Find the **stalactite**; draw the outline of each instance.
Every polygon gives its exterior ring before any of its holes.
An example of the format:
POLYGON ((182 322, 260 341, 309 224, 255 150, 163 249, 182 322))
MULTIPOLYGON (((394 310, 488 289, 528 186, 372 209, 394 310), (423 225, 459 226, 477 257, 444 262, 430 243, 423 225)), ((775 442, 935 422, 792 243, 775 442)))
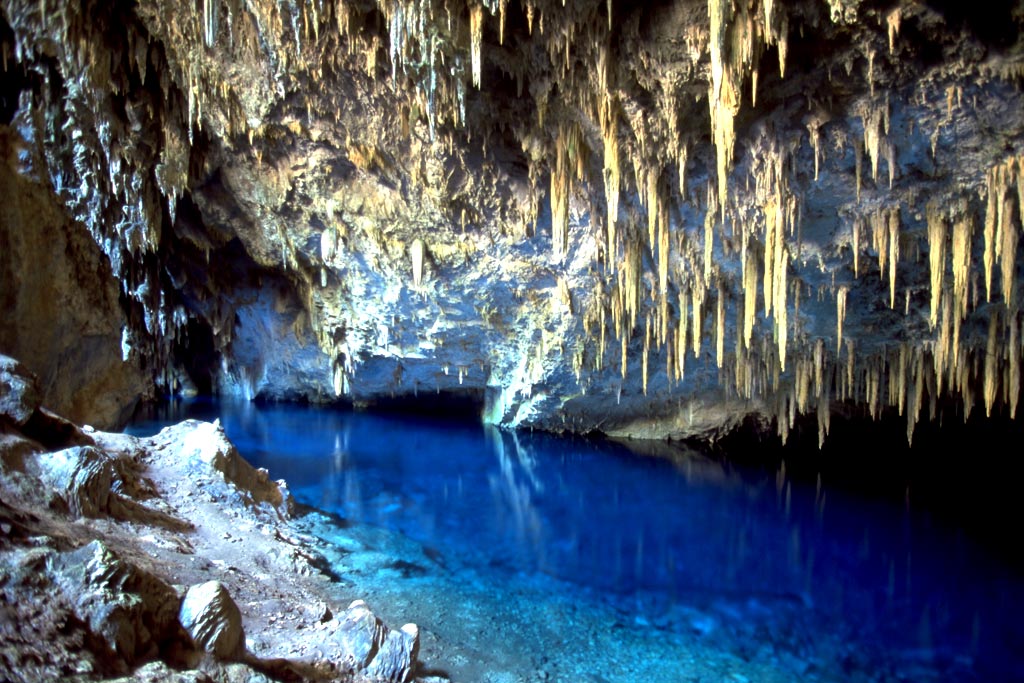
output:
POLYGON ((846 306, 848 291, 848 287, 840 287, 837 292, 837 298, 836 302, 837 306, 837 358, 841 350, 843 337, 843 327, 846 311, 846 306))
POLYGON ((777 245, 777 224, 781 217, 781 213, 777 199, 773 198, 765 207, 765 244, 764 261, 765 267, 763 278, 764 314, 766 318, 770 316, 774 302, 773 289, 775 277, 773 272, 776 249, 781 245, 777 245))
POLYGON ((987 178, 987 205, 983 233, 984 245, 983 258, 985 281, 986 301, 991 301, 991 292, 992 274, 995 262, 996 234, 998 219, 997 213, 1002 205, 1001 187, 997 167, 989 170, 987 178))
POLYGON ((753 254, 751 249, 747 249, 743 267, 744 314, 743 333, 742 337, 747 348, 750 346, 756 314, 757 285, 758 275, 757 259, 753 254))
POLYGON ((670 236, 668 210, 667 206, 663 204, 661 210, 661 217, 659 221, 658 266, 658 292, 660 312, 659 331, 659 346, 665 343, 667 337, 669 317, 668 308, 669 276, 670 236))
POLYGON ((712 273, 713 255, 713 231, 716 214, 714 207, 713 196, 709 185, 709 205, 705 215, 704 224, 703 278, 705 286, 709 285, 712 273))
POLYGON ((573 150, 578 150, 580 142, 578 128, 561 125, 556 139, 555 164, 551 172, 551 185, 550 196, 552 219, 552 251, 558 258, 567 254, 568 246, 569 198, 571 191, 572 156, 573 150))
POLYGON ((773 287, 773 293, 776 299, 774 305, 775 327, 781 371, 785 371, 786 365, 786 353, 788 332, 787 285, 787 274, 788 252, 785 246, 777 250, 777 260, 775 268, 775 283, 773 287))
POLYGON ((689 313, 689 288, 686 286, 682 286, 679 292, 679 314, 678 329, 676 337, 677 343, 677 357, 678 369, 677 380, 682 381, 684 377, 686 352, 687 348, 689 313))
POLYGON ((604 97, 601 102, 601 127, 604 144, 604 180, 607 215, 606 223, 607 231, 607 246, 608 262, 614 265, 616 246, 616 224, 618 211, 621 181, 617 127, 617 111, 610 97, 604 97))
POLYGON ((889 51, 891 55, 895 50, 895 40, 897 35, 899 34, 901 22, 901 9, 897 6, 888 14, 886 20, 888 29, 889 51))
POLYGON ((706 291, 702 282, 698 279, 694 284, 691 294, 692 310, 693 310, 692 329, 692 347, 693 353, 696 358, 700 357, 702 338, 703 317, 702 308, 706 291))
POLYGON ((472 79, 474 86, 479 89, 481 85, 482 55, 483 13, 483 7, 480 5, 471 5, 470 10, 471 58, 472 79))
POLYGON ((929 250, 930 280, 930 312, 929 321, 930 327, 934 329, 938 321, 938 316, 946 265, 946 244, 947 226, 945 218, 937 202, 930 202, 926 208, 927 228, 927 235, 929 250))
POLYGON ((831 412, 829 399, 827 390, 819 396, 817 408, 818 433, 819 439, 819 449, 823 448, 825 440, 830 430, 830 420, 831 412))
POLYGON ((883 135, 883 119, 888 119, 888 106, 875 104, 866 108, 862 115, 864 135, 864 146, 871 163, 873 181, 877 182, 878 172, 878 163, 880 155, 883 135))
POLYGON ((1016 314, 1012 314, 1008 322, 1010 333, 1008 353, 1008 379, 1006 383, 1009 393, 1009 403, 1010 419, 1015 419, 1021 391, 1021 349, 1019 327, 1016 314))
POLYGON ((854 278, 856 279, 859 275, 860 240, 860 237, 863 227, 861 218, 860 217, 854 219, 852 227, 852 240, 853 248, 854 270, 854 278))
POLYGON ((724 360, 725 328, 725 312, 724 293, 720 283, 717 294, 716 333, 716 362, 718 369, 722 368, 724 360))
POLYGON ((423 267, 425 252, 425 245, 422 239, 416 237, 410 247, 410 255, 412 260, 413 282, 414 286, 419 288, 423 280, 423 267))
POLYGON ((820 129, 821 123, 817 118, 813 118, 808 122, 807 126, 813 151, 814 163, 814 180, 819 181, 819 170, 821 155, 821 140, 820 129))
POLYGON ((987 417, 991 417, 991 413, 997 396, 999 383, 998 370, 998 313, 993 309, 990 314, 989 328, 986 346, 984 368, 984 402, 987 417))
POLYGON ((645 396, 647 395, 648 379, 648 366, 650 345, 651 329, 651 321, 649 315, 646 320, 644 342, 642 353, 642 389, 645 396))
POLYGON ((1004 201, 1001 224, 1000 265, 1003 302, 1012 313, 1017 310, 1016 284, 1017 280, 1016 276, 1017 270, 1016 260, 1018 243, 1018 229, 1013 222, 1013 201, 1008 195, 1004 201))
POLYGON ((735 77, 727 63, 727 34, 733 11, 731 0, 708 0, 710 24, 711 90, 709 96, 712 136, 716 151, 720 203, 724 205, 727 197, 727 172, 732 160, 735 141, 734 118, 739 108, 739 86, 732 81, 735 77))
POLYGON ((952 297, 946 289, 941 296, 941 312, 938 337, 933 354, 933 363, 938 385, 938 392, 942 389, 943 376, 947 373, 952 354, 951 341, 952 297))
POLYGON ((658 204, 658 190, 659 174, 657 169, 653 167, 648 170, 646 186, 647 191, 646 206, 648 217, 648 243, 653 252, 655 248, 657 236, 658 204))
POLYGON ((868 66, 868 74, 869 92, 873 98, 875 92, 874 69, 874 65, 876 54, 875 49, 869 49, 867 54, 868 66))
POLYGON ((686 167, 688 159, 688 143, 684 142, 679 148, 678 161, 678 167, 679 193, 680 201, 685 201, 686 195, 686 167))
POLYGON ((208 48, 212 48, 215 43, 218 30, 219 8, 220 0, 203 0, 204 23, 204 40, 205 44, 208 48))

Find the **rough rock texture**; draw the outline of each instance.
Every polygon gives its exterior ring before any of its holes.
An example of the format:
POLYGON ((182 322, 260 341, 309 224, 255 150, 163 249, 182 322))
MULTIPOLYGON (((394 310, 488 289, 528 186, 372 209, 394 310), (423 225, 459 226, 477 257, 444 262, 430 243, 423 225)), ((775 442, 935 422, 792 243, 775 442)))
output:
POLYGON ((31 417, 41 403, 41 398, 36 377, 16 360, 5 356, 0 356, 0 415, 8 419, 18 426, 24 425, 31 417))
POLYGON ((107 258, 82 224, 70 219, 58 196, 48 187, 49 179, 19 134, 6 120, 0 120, 0 277, 0 352, 19 358, 39 377, 42 401, 52 409, 74 421, 109 428, 124 424, 141 397, 149 393, 138 359, 126 363, 122 357, 121 336, 127 320, 120 306, 118 287, 107 258))
POLYGON ((236 657, 244 647, 244 633, 240 611, 225 587, 219 581, 210 581, 189 588, 182 601, 179 613, 179 621, 195 642, 205 650, 223 659, 231 659, 236 657))
POLYGON ((405 683, 417 656, 418 646, 418 628, 413 624, 407 624, 398 631, 389 630, 362 600, 357 600, 350 605, 340 620, 340 626, 331 638, 337 642, 341 650, 352 654, 352 669, 364 670, 374 678, 395 683, 405 683))
POLYGON ((1020 263, 1024 170, 1024 49, 1020 0, 995 0, 982 13, 946 0, 672 0, 667 2, 455 0, 205 0, 196 3, 3 0, 0 33, 6 70, 1 123, 15 123, 27 141, 25 155, 107 255, 129 316, 123 344, 128 358, 142 357, 160 386, 269 397, 370 402, 434 392, 462 393, 486 402, 485 418, 494 423, 647 437, 715 435, 750 413, 771 419, 784 437, 798 413, 817 413, 823 439, 833 410, 851 404, 906 413, 909 439, 921 414, 1017 411, 1021 368, 1020 263))
MULTIPOLYGON (((294 680, 323 681, 409 681, 417 665, 418 631, 412 624, 392 631, 361 602, 344 611, 337 608, 338 586, 317 568, 326 564, 288 518, 291 502, 286 489, 266 480, 239 457, 218 426, 192 422, 169 428, 149 440, 98 432, 69 431, 53 452, 7 421, 0 422, 0 680, 29 683, 41 681, 241 681, 294 680), (374 632, 354 634, 353 624, 372 623, 374 632), (216 466, 234 461, 229 476, 216 466), (220 459, 203 459, 203 452, 220 452, 220 459)), ((4 371, 29 384, 31 379, 18 364, 4 362, 4 371)), ((41 418, 39 408, 25 425, 41 418)))

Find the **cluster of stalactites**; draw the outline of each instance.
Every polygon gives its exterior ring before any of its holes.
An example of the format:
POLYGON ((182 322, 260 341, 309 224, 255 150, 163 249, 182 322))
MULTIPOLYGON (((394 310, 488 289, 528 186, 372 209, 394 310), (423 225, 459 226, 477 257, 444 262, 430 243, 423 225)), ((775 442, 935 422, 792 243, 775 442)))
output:
POLYGON ((731 0, 709 0, 711 76, 709 99, 711 128, 717 163, 719 205, 724 208, 727 203, 728 174, 732 164, 735 145, 734 120, 741 107, 743 86, 749 76, 751 80, 751 102, 756 105, 758 73, 757 68, 761 49, 777 43, 780 74, 784 77, 788 38, 788 20, 780 8, 776 8, 774 0, 761 0, 753 4, 745 2, 736 3, 731 0))

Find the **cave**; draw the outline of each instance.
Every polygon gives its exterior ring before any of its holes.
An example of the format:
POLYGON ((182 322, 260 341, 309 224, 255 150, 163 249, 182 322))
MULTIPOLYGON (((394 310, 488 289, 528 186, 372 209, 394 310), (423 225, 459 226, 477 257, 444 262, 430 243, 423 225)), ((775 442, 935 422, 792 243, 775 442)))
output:
POLYGON ((1024 281, 1024 1, 996 0, 975 6, 948 0, 293 0, 0 0, 0 681, 850 681, 1024 681, 1024 574, 1019 503, 1024 281))

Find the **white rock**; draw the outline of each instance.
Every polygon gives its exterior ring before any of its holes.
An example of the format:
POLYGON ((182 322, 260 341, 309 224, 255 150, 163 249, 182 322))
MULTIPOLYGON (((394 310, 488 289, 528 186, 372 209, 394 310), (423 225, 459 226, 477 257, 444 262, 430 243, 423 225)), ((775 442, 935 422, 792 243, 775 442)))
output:
POLYGON ((241 646, 244 642, 244 633, 240 611, 225 587, 219 581, 210 581, 192 587, 187 591, 179 612, 179 621, 195 642, 205 650, 222 659, 228 659, 240 654, 241 646))

